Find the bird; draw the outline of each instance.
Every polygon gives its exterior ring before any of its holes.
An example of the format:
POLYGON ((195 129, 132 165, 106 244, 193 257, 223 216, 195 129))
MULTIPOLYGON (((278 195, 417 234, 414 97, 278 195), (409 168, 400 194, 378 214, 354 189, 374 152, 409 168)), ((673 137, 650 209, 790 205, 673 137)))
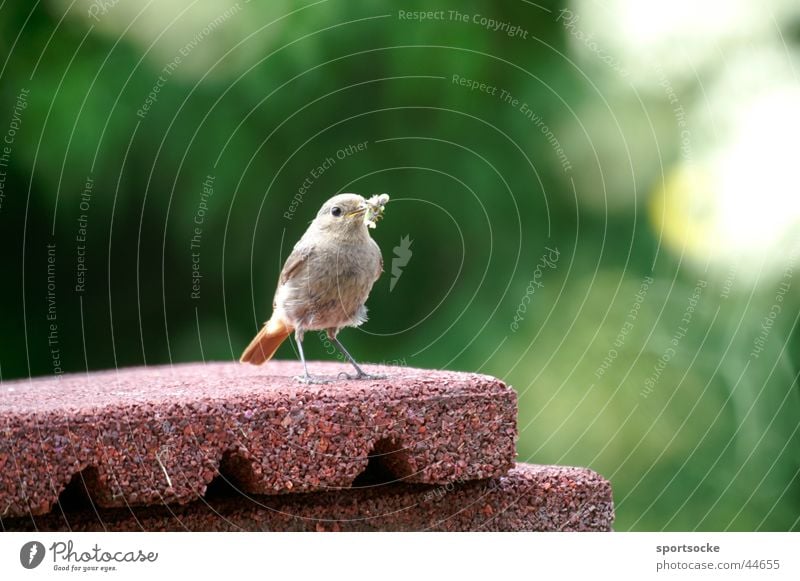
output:
POLYGON ((384 376, 368 374, 363 370, 338 338, 341 328, 358 327, 367 320, 367 308, 365 304, 373 286, 383 272, 383 261, 380 249, 368 232, 382 215, 389 196, 385 194, 374 195, 368 200, 355 193, 342 193, 334 196, 325 202, 286 260, 279 277, 274 297, 272 315, 243 352, 239 362, 258 365, 270 360, 281 344, 293 333, 303 367, 303 375, 295 378, 304 383, 327 383, 325 379, 312 377, 309 373, 303 349, 304 333, 314 330, 325 330, 329 339, 355 368, 355 375, 342 373, 348 379, 378 379, 384 376))

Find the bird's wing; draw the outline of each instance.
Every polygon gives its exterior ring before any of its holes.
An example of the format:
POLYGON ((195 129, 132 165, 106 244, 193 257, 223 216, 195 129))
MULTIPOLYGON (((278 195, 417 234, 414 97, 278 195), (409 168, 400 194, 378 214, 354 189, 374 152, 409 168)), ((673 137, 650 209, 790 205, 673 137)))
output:
MULTIPOLYGON (((281 286, 287 283, 300 274, 304 268, 308 263, 309 259, 314 253, 314 246, 302 246, 297 244, 287 259, 280 274, 276 291, 276 298, 281 286)), ((275 307, 275 298, 273 301, 273 310, 275 307)))
POLYGON ((279 278, 279 284, 283 284, 296 276, 301 268, 306 264, 314 252, 314 246, 296 246, 285 262, 285 263, 279 278))

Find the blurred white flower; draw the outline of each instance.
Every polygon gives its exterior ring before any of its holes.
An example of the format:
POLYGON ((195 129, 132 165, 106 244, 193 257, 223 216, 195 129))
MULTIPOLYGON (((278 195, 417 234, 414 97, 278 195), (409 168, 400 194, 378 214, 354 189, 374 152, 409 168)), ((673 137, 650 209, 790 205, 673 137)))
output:
MULTIPOLYGON (((68 17, 82 20, 98 32, 114 39, 123 35, 126 41, 136 44, 142 52, 148 51, 147 58, 158 69, 178 59, 180 63, 174 70, 175 77, 198 78, 204 74, 231 49, 248 36, 291 10, 288 0, 274 0, 262 3, 243 0, 160 0, 147 3, 128 0, 50 0, 56 11, 68 11, 68 17)), ((268 52, 264 45, 281 34, 285 20, 279 20, 251 37, 227 56, 209 75, 213 77, 234 75, 268 52)))
POLYGON ((640 0, 572 0, 571 7, 574 28, 580 29, 581 35, 572 34, 568 36, 575 52, 581 56, 584 64, 596 60, 598 51, 616 63, 615 68, 624 70, 633 82, 645 88, 657 88, 658 80, 653 73, 653 67, 657 64, 672 82, 693 81, 697 71, 707 65, 722 61, 727 51, 755 39, 776 38, 781 24, 800 15, 800 3, 795 0, 701 0, 644 1, 640 0), (585 42, 590 35, 594 44, 585 42))

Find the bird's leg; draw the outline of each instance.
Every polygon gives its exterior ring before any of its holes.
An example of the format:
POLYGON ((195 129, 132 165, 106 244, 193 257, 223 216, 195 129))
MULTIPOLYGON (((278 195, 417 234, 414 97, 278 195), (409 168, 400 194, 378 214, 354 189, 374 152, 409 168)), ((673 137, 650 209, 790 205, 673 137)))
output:
POLYGON ((302 344, 303 338, 303 332, 299 329, 295 329, 295 338, 304 371, 304 376, 297 376, 293 378, 302 383, 310 384, 315 383, 328 383, 328 380, 314 378, 309 374, 306 361, 304 355, 302 344))
POLYGON ((357 374, 351 375, 343 372, 340 376, 343 375, 348 379, 383 379, 387 377, 384 375, 380 375, 368 374, 364 372, 337 337, 335 332, 333 329, 329 329, 327 333, 330 340, 333 341, 338 348, 345 356, 355 369, 357 374))

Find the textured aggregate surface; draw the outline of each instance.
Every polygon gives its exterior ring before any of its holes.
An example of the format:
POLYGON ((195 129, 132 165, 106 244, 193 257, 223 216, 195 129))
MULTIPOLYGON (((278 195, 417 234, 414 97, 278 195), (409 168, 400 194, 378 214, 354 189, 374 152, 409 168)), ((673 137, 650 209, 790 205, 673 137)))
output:
MULTIPOLYGON (((40 515, 50 512, 69 483, 87 489, 93 504, 101 508, 185 504, 202 498, 210 481, 220 475, 245 494, 270 495, 349 488, 367 466, 370 453, 380 458, 380 468, 404 483, 441 484, 502 476, 514 465, 516 437, 516 393, 499 380, 485 375, 404 368, 366 366, 367 372, 387 374, 387 379, 354 381, 342 379, 326 385, 303 385, 291 378, 302 371, 297 362, 273 361, 259 368, 231 363, 212 363, 129 369, 0 383, 0 518, 40 515)), ((310 362, 311 372, 334 379, 340 371, 351 371, 344 364, 310 362)))
POLYGON ((252 496, 228 486, 214 486, 215 491, 206 498, 186 505, 121 509, 96 510, 85 504, 56 510, 51 515, 2 520, 4 530, 77 531, 240 531, 568 531, 609 531, 613 525, 614 511, 611 487, 605 479, 589 469, 518 464, 506 476, 480 481, 459 481, 440 486, 396 483, 367 485, 361 488, 292 495, 252 496))

